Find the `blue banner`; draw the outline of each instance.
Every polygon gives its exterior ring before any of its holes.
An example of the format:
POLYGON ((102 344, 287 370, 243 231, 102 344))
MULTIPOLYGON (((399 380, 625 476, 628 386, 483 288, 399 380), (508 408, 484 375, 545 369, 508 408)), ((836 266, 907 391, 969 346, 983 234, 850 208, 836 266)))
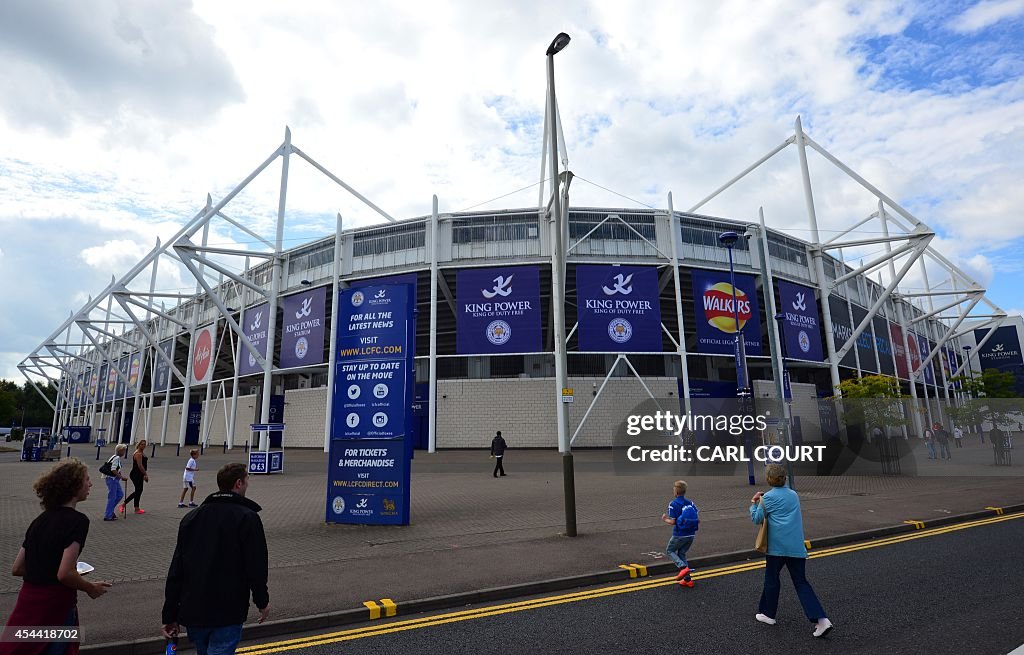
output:
MULTIPOLYGON (((154 392, 164 392, 170 387, 172 374, 171 376, 170 366, 158 353, 154 353, 154 361, 155 379, 153 385, 154 392)), ((168 358, 172 358, 173 339, 169 339, 159 343, 159 349, 166 354, 168 358)))
MULTIPOLYGON (((930 343, 927 338, 919 335, 917 336, 920 350, 920 355, 922 363, 927 358, 930 353, 930 343)), ((935 362, 930 362, 924 369, 923 374, 924 380, 926 384, 933 385, 935 384, 935 378, 933 366, 935 362)))
POLYGON ((324 363, 325 312, 327 288, 323 286, 304 292, 285 297, 282 302, 283 313, 279 364, 282 369, 324 363))
POLYGON ((456 275, 457 354, 502 354, 539 352, 542 348, 539 273, 537 265, 495 268, 459 270, 456 275))
POLYGON ((783 336, 786 346, 786 356, 789 358, 819 362, 824 359, 822 345, 819 312, 814 292, 811 288, 780 280, 778 283, 781 305, 783 336))
POLYGON ((121 400, 125 395, 126 386, 125 379, 128 373, 129 361, 129 357, 122 357, 116 361, 117 372, 119 371, 120 375, 115 374, 115 400, 121 400))
MULTIPOLYGON (((995 334, 985 343, 984 347, 976 352, 978 359, 983 370, 990 369, 1005 370, 1024 365, 1024 360, 1016 327, 1014 325, 997 327, 995 334)), ((988 334, 989 328, 974 330, 975 343, 981 343, 988 334)))
POLYGON ((877 350, 881 367, 880 373, 885 375, 892 376, 896 376, 896 370, 893 358, 893 346, 891 339, 888 322, 882 317, 876 315, 872 320, 872 324, 874 328, 875 349, 877 350))
POLYGON ((396 275, 350 281, 349 288, 356 289, 369 286, 392 285, 408 285, 411 296, 410 302, 413 310, 410 316, 410 336, 409 349, 414 357, 416 352, 416 321, 418 297, 417 293, 418 276, 416 272, 396 275))
POLYGON ((139 383, 142 372, 143 365, 142 354, 138 352, 131 355, 128 359, 128 375, 129 383, 126 389, 126 397, 132 397, 135 395, 135 390, 139 383))
POLYGON ((409 524, 410 488, 409 461, 403 440, 362 439, 358 440, 332 440, 330 449, 326 517, 327 523, 386 524, 409 524))
MULTIPOLYGON (((268 311, 269 303, 263 303, 246 310, 243 315, 242 327, 247 339, 261 355, 265 357, 267 344, 269 315, 268 311)), ((239 342, 239 351, 238 374, 241 376, 264 372, 253 354, 243 343, 239 342)))
POLYGON ((93 403, 98 401, 98 396, 100 385, 100 373, 98 367, 94 367, 90 374, 88 390, 88 396, 86 400, 87 403, 93 403))
POLYGON ((101 368, 101 373, 99 381, 99 385, 98 402, 107 402, 113 400, 116 383, 116 371, 109 361, 103 364, 101 368))
POLYGON ((587 352, 663 352, 657 268, 647 266, 578 265, 576 269, 577 313, 579 350, 587 352))
POLYGON ((409 524, 409 436, 413 380, 413 352, 410 346, 415 329, 413 295, 409 285, 381 285, 342 290, 338 298, 338 346, 332 408, 331 457, 328 479, 326 522, 381 524, 409 524))
MULTIPOLYGON (((736 323, 733 302, 733 289, 729 281, 731 275, 727 272, 693 269, 691 273, 695 307, 695 321, 697 337, 697 353, 733 354, 735 349, 736 323)), ((752 276, 736 274, 736 298, 738 302, 739 328, 743 332, 747 355, 762 355, 760 312, 755 280, 752 276)))

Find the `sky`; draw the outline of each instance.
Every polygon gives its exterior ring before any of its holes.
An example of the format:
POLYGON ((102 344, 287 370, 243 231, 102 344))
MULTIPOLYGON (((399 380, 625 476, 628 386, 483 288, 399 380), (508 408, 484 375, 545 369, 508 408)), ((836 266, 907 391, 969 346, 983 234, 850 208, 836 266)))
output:
MULTIPOLYGON (((15 366, 70 314, 194 216, 210 193, 216 203, 280 146, 288 125, 295 145, 397 219, 429 214, 434 193, 441 212, 526 207, 538 204, 546 82, 546 47, 559 30, 573 41, 555 57, 557 95, 570 168, 576 176, 570 192, 572 206, 665 207, 671 191, 676 210, 686 210, 793 134, 797 116, 809 136, 932 228, 938 235, 933 245, 983 286, 994 303, 1013 314, 1024 307, 1024 0, 965 2, 585 2, 320 2, 88 0, 6 0, 0 4, 0 278, 0 376, 23 381, 15 366)), ((750 221, 763 206, 768 226, 811 239, 795 148, 790 147, 700 211, 750 221)), ((306 164, 293 158, 287 199, 286 248, 331 234, 339 211, 348 227, 382 222, 379 215, 306 164)), ((823 240, 875 212, 876 199, 813 152, 809 163, 823 240)), ((225 213, 269 237, 277 212, 281 168, 275 163, 226 207, 225 213)), ((239 248, 258 248, 252 238, 222 225, 211 233, 211 243, 239 248)), ((160 276, 159 290, 190 292, 194 286, 173 270, 160 276)), ((852 260, 878 253, 875 246, 845 253, 852 260)), ((856 238, 878 236, 877 222, 853 234, 856 238)), ((916 267, 907 280, 908 289, 924 286, 916 267)), ((944 278, 935 270, 929 282, 940 287, 944 278)))

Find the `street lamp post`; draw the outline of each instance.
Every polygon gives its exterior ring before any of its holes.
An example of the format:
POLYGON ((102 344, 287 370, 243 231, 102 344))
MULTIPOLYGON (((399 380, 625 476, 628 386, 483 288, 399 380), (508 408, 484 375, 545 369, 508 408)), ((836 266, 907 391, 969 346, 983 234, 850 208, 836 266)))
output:
POLYGON ((576 512, 573 457, 568 435, 568 418, 562 395, 568 384, 564 306, 565 292, 565 247, 563 241, 563 220, 559 187, 559 174, 554 71, 554 56, 568 45, 571 37, 563 32, 555 37, 547 49, 548 109, 550 124, 550 154, 552 189, 552 226, 554 233, 554 245, 552 253, 552 297, 556 384, 556 409, 558 444, 562 459, 566 536, 577 537, 576 512))
MULTIPOLYGON (((783 426, 787 434, 786 445, 793 445, 793 433, 791 403, 792 405, 792 388, 787 363, 788 356, 784 330, 784 324, 785 314, 781 312, 773 315, 778 327, 781 368, 780 374, 782 382, 781 387, 783 396, 779 407, 788 406, 790 411, 784 411, 782 416, 783 426)), ((787 482, 789 487, 793 489, 792 463, 787 457, 787 482)), ((774 293, 770 288, 766 293, 774 293)))
MULTIPOLYGON (((735 279, 733 252, 734 247, 740 237, 738 233, 730 231, 718 235, 719 242, 728 250, 730 277, 730 283, 732 290, 735 335, 734 350, 737 380, 737 396, 741 411, 747 411, 750 394, 746 358, 744 336, 740 326, 737 291, 735 279)), ((753 465, 748 456, 747 468, 748 472, 748 481, 751 486, 755 484, 753 465)), ((750 452, 750 436, 748 432, 744 437, 746 450, 750 452)))
MULTIPOLYGON (((970 356, 971 346, 965 345, 963 348, 966 358, 966 366, 969 378, 972 384, 969 388, 969 398, 976 398, 976 392, 973 385, 974 379, 970 356)), ((980 428, 976 424, 971 426, 972 433, 975 431, 980 432, 980 428)))

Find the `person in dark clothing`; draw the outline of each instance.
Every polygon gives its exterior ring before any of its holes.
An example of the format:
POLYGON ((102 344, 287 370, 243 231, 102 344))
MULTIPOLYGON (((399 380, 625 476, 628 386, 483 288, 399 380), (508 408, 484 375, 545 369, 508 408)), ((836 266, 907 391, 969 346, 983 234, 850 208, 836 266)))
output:
POLYGON ((490 452, 491 456, 495 458, 496 462, 493 474, 494 477, 499 477, 499 471, 501 476, 506 476, 503 466, 503 455, 508 446, 502 436, 501 431, 497 431, 495 436, 492 440, 490 452))
POLYGON ((56 465, 35 482, 34 487, 44 509, 31 523, 11 570, 12 575, 23 578, 22 585, 0 642, 0 655, 73 655, 79 652, 79 642, 48 642, 16 640, 12 633, 19 628, 58 627, 78 627, 77 592, 82 590, 94 599, 104 595, 111 586, 108 582, 88 582, 78 572, 78 557, 84 548, 89 529, 89 518, 77 510, 77 504, 87 499, 92 485, 87 468, 81 461, 73 458, 56 465))
POLYGON ((148 470, 148 458, 144 452, 147 445, 147 440, 143 439, 137 443, 135 451, 133 455, 133 467, 129 474, 129 478, 132 482, 134 488, 133 493, 123 500, 120 507, 122 515, 126 513, 126 508, 129 502, 133 502, 135 514, 144 514, 145 510, 140 508, 140 502, 144 488, 144 484, 149 481, 148 470))
POLYGON ((933 424, 935 438, 939 447, 939 455, 941 459, 951 459, 951 454, 949 444, 950 435, 941 424, 937 423, 933 424))
POLYGON ((1005 434, 997 427, 993 427, 989 434, 990 440, 993 447, 994 454, 994 458, 996 465, 1003 465, 1005 462, 1005 434))
POLYGON ((233 653, 241 637, 242 625, 247 617, 250 597, 259 611, 258 623, 263 623, 269 614, 268 573, 268 550, 262 522, 258 515, 262 507, 245 497, 249 480, 245 465, 226 464, 217 474, 218 491, 207 497, 199 507, 189 512, 181 521, 165 587, 165 599, 162 611, 163 635, 169 638, 177 635, 181 626, 185 626, 199 655, 222 655, 233 653))

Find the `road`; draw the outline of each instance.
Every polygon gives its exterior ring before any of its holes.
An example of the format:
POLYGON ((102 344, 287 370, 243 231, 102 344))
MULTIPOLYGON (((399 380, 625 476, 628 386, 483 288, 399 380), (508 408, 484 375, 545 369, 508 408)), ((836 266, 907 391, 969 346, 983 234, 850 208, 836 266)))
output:
POLYGON ((777 626, 765 626, 754 621, 763 568, 759 561, 698 571, 696 587, 685 590, 665 576, 494 605, 409 617, 397 617, 331 633, 297 635, 239 649, 241 655, 268 655, 281 652, 308 655, 380 653, 442 653, 446 655, 493 653, 846 653, 939 653, 1006 654, 1024 644, 1024 561, 1024 515, 1017 514, 934 529, 865 543, 812 551, 807 574, 836 627, 826 639, 814 639, 785 574, 777 626))

